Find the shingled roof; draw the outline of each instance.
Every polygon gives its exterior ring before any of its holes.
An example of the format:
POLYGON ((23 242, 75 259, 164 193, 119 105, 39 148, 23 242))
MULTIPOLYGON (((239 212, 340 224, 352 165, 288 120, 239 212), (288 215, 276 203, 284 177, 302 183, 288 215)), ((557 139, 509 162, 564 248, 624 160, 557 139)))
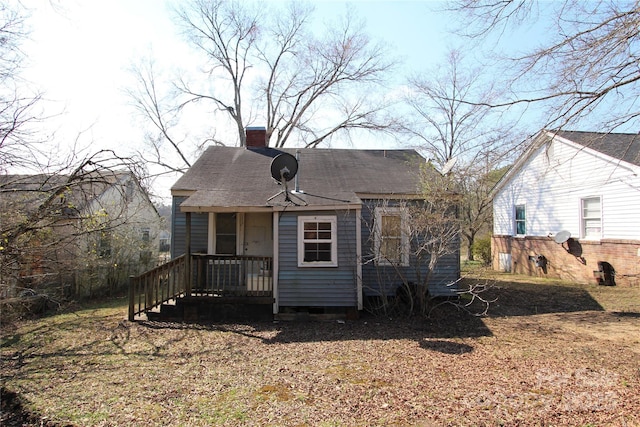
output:
POLYGON ((556 134, 561 137, 609 156, 632 164, 640 166, 640 134, 614 133, 603 133, 575 131, 558 131, 556 134))
POLYGON ((541 130, 534 138, 524 154, 519 157, 511 168, 500 180, 494 187, 491 192, 492 197, 503 188, 506 183, 526 164, 528 160, 542 145, 547 143, 555 137, 561 138, 570 142, 598 152, 608 156, 631 164, 640 166, 640 135, 636 134, 622 133, 602 133, 594 132, 541 130))
POLYGON ((94 200, 100 197, 105 191, 114 186, 122 184, 132 177, 131 173, 123 171, 116 171, 107 170, 99 172, 88 172, 72 178, 68 175, 56 174, 36 174, 32 175, 22 174, 0 175, 0 196, 5 203, 18 204, 25 210, 34 210, 48 198, 54 195, 58 195, 58 201, 66 206, 74 206, 74 214, 87 206, 94 200))
MULTIPOLYGON (((283 188, 271 177, 270 166, 273 158, 284 152, 299 157, 298 178, 299 193, 294 195, 301 204, 313 206, 360 204, 359 194, 392 195, 414 195, 418 193, 420 177, 420 164, 426 161, 414 150, 303 149, 245 148, 213 146, 208 148, 193 165, 171 188, 172 194, 190 196, 181 205, 182 209, 196 210, 219 207, 263 207, 287 205, 283 195, 268 201, 283 188)), ((288 190, 294 190, 295 182, 290 181, 288 190)))

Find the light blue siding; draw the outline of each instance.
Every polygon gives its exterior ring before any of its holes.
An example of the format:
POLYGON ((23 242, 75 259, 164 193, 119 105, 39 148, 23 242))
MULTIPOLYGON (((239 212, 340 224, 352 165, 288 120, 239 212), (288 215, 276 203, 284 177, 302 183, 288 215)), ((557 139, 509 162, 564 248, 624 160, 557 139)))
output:
MULTIPOLYGON (((186 253, 186 214, 180 211, 179 206, 187 197, 173 197, 172 206, 172 219, 171 250, 172 259, 186 253)), ((206 253, 208 242, 208 213, 191 213, 191 249, 192 253, 206 253)))
MULTIPOLYGON (((363 265, 362 269, 363 283, 363 292, 365 296, 394 295, 399 287, 403 284, 403 280, 413 284, 418 284, 428 273, 428 260, 422 260, 422 264, 418 268, 416 256, 411 255, 408 267, 398 267, 379 265, 374 262, 374 238, 372 230, 374 230, 374 208, 382 203, 378 200, 363 200, 361 232, 362 236, 362 249, 363 265)), ((460 276, 459 238, 453 244, 452 253, 441 257, 435 269, 431 274, 428 281, 429 292, 430 296, 449 296, 455 294, 455 288, 447 285, 455 282, 460 276)), ((388 202, 387 206, 391 207, 394 203, 388 202)))
POLYGON ((280 306, 336 307, 357 307, 356 252, 356 216, 355 211, 306 211, 304 212, 286 212, 281 215, 278 222, 279 242, 279 267, 278 290, 280 306), (297 251, 298 237, 298 216, 310 216, 308 215, 326 216, 335 215, 337 219, 337 233, 338 267, 298 267, 297 251))
MULTIPOLYGON (((278 242, 279 264, 278 291, 279 305, 283 307, 358 307, 357 284, 357 263, 356 210, 335 210, 333 211, 303 211, 279 213, 278 224, 278 242), (298 216, 336 216, 337 223, 338 267, 298 267, 298 216)), ((379 201, 368 200, 363 206, 361 214, 362 221, 361 228, 362 255, 363 259, 362 274, 363 292, 365 296, 373 296, 383 294, 392 295, 402 283, 402 277, 415 284, 419 281, 415 257, 411 257, 409 267, 402 267, 398 270, 392 267, 376 265, 373 261, 374 242, 371 233, 373 226, 373 211, 379 201)), ((454 290, 446 285, 459 279, 460 271, 459 250, 456 242, 456 250, 451 254, 442 258, 429 280, 429 293, 434 296, 451 295, 454 290)), ((179 204, 186 198, 182 197, 173 197, 172 241, 171 252, 173 257, 181 255, 185 252, 186 231, 186 215, 179 210, 179 204)), ((208 236, 208 214, 192 213, 192 252, 206 252, 208 236)), ((420 274, 424 275, 428 272, 425 264, 420 269, 420 274)))

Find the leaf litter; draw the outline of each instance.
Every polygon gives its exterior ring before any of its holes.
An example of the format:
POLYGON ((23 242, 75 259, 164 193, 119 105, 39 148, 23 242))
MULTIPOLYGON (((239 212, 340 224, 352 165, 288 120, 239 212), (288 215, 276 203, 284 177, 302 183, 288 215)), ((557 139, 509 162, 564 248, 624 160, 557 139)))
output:
MULTIPOLYGON (((565 312, 558 301, 546 313, 528 313, 521 299, 509 301, 525 291, 528 300, 548 290, 539 284, 506 284, 496 291, 501 303, 487 317, 475 318, 445 306, 431 318, 392 319, 363 315, 360 319, 343 322, 268 322, 198 325, 122 321, 124 311, 116 309, 93 310, 27 322, 10 331, 4 331, 0 367, 2 378, 2 425, 95 426, 150 425, 261 425, 322 426, 429 425, 484 426, 640 425, 640 320, 634 313, 611 310, 576 310, 574 300, 565 312)), ((571 296, 586 289, 569 288, 571 296)), ((563 289, 554 288, 556 297, 563 289)), ((608 304, 615 299, 607 294, 608 304)))

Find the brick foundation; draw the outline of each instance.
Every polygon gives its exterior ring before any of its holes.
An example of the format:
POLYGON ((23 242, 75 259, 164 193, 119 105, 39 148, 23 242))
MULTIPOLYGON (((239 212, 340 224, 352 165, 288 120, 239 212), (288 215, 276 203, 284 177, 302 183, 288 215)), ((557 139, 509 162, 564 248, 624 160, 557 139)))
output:
POLYGON ((518 274, 523 274, 532 276, 556 278, 581 283, 599 283, 597 276, 594 272, 599 270, 598 262, 608 262, 615 270, 615 284, 621 286, 640 286, 640 241, 634 240, 624 240, 604 239, 600 241, 583 241, 572 239, 562 245, 558 244, 550 237, 518 237, 497 235, 492 237, 492 262, 494 270, 501 270, 500 259, 500 253, 511 254, 511 271, 518 274), (536 262, 541 254, 544 262, 536 262))

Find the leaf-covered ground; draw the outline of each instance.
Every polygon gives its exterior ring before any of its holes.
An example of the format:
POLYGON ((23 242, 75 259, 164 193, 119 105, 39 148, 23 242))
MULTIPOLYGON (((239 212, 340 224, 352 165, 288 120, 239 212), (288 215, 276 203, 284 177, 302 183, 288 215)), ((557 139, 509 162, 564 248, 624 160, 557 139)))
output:
POLYGON ((498 298, 485 318, 474 318, 445 305, 428 320, 367 317, 343 323, 333 322, 185 325, 125 321, 125 302, 27 322, 3 333, 0 372, 4 389, 2 425, 20 425, 31 417, 27 425, 72 425, 84 426, 155 425, 355 426, 404 425, 635 426, 640 424, 640 289, 568 285, 541 281, 525 283, 500 282, 491 292, 498 298), (9 417, 21 408, 25 411, 17 422, 9 417))

